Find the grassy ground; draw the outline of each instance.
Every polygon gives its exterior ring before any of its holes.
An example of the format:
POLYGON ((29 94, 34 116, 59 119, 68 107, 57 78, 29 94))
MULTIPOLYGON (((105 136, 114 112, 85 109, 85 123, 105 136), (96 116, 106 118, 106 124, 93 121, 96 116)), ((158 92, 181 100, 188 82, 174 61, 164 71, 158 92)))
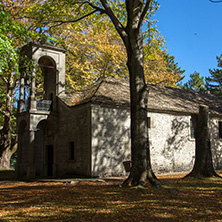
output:
POLYGON ((74 184, 67 184, 59 182, 8 182, 0 181, 0 221, 76 221, 80 222, 85 221, 106 222, 125 221, 129 222, 152 221, 222 221, 222 180, 217 179, 205 180, 182 179, 181 176, 162 177, 159 179, 165 188, 159 190, 152 188, 148 183, 144 189, 121 188, 119 185, 123 181, 95 182, 78 182, 74 184))

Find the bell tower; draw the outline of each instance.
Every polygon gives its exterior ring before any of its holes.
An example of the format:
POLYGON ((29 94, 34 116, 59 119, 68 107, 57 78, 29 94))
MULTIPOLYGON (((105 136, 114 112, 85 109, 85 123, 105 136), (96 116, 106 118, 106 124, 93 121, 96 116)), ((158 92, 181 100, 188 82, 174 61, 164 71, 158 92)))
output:
MULTIPOLYGON (((34 178, 37 172, 44 176, 45 168, 44 161, 47 162, 46 158, 37 161, 37 157, 36 152, 46 153, 46 147, 49 146, 55 149, 56 139, 56 130, 58 98, 65 96, 65 50, 62 48, 47 44, 31 43, 25 46, 21 49, 20 76, 20 88, 18 108, 17 119, 18 148, 17 150, 18 154, 16 168, 16 172, 17 176, 25 176, 28 178, 34 178), (43 139, 38 139, 41 132, 46 132, 49 127, 47 126, 53 126, 53 136, 49 137, 47 141, 44 141, 48 144, 43 144, 43 139), (41 86, 41 92, 36 92, 39 85, 41 86), (41 167, 38 166, 38 161, 42 163, 41 167), (38 149, 35 147, 41 147, 38 149)), ((56 175, 56 159, 53 152, 50 152, 52 162, 48 163, 48 167, 50 166, 52 176, 56 175)))
POLYGON ((41 106, 44 106, 43 102, 37 101, 36 94, 36 68, 38 65, 41 69, 44 82, 42 101, 45 101, 45 106, 47 106, 47 101, 51 101, 51 111, 56 110, 56 97, 64 96, 65 90, 65 50, 62 48, 47 44, 41 44, 32 42, 22 48, 21 52, 21 56, 29 60, 33 61, 33 68, 31 69, 31 73, 27 77, 21 70, 20 83, 20 88, 19 105, 18 109, 20 113, 28 109, 32 110, 36 110, 41 109, 41 106), (26 101, 25 89, 29 89, 28 96, 28 106, 26 101), (26 87, 27 82, 29 82, 29 88, 26 87))

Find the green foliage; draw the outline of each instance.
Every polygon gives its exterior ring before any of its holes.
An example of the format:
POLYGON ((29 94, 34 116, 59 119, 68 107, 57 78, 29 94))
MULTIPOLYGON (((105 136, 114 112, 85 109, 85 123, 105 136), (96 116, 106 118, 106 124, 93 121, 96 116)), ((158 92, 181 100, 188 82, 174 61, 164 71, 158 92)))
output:
POLYGON ((218 56, 217 56, 218 68, 216 69, 209 69, 211 76, 206 78, 206 84, 207 90, 209 90, 211 94, 213 94, 220 97, 222 96, 222 68, 221 70, 222 64, 222 53, 219 58, 218 56))
MULTIPOLYGON (((19 67, 18 62, 19 60, 18 55, 16 51, 13 46, 13 42, 7 35, 10 33, 16 33, 18 34, 21 30, 21 28, 16 24, 10 20, 9 15, 5 11, 1 10, 0 13, 0 19, 1 23, 0 32, 0 98, 1 102, 0 109, 0 125, 2 129, 4 125, 5 114, 6 115, 8 115, 7 110, 9 110, 7 106, 7 101, 8 97, 11 97, 12 101, 14 100, 14 93, 10 91, 16 88, 16 83, 19 77, 18 72, 19 67)), ((15 116, 12 116, 11 122, 12 126, 12 133, 14 136, 15 130, 15 116)), ((15 112, 14 108, 12 108, 13 112, 15 112)))
POLYGON ((193 90, 191 91, 201 92, 206 91, 206 86, 204 81, 204 77, 200 77, 200 74, 199 73, 195 71, 193 74, 190 74, 190 80, 188 80, 188 82, 184 84, 182 88, 183 88, 187 90, 193 90))
MULTIPOLYGON (((17 23, 17 21, 13 19, 11 15, 6 11, 2 8, 0 10, 0 25, 1 23, 0 30, 0 34, 7 37, 12 40, 18 39, 23 42, 27 42, 29 40, 28 37, 28 36, 30 37, 34 36, 34 32, 28 31, 28 30, 23 23, 17 23)), ((17 41, 13 41, 13 44, 14 46, 17 41)))
POLYGON ((8 72, 17 72, 18 70, 18 56, 12 45, 12 41, 6 36, 1 33, 0 34, 0 75, 4 76, 8 74, 8 72))
MULTIPOLYGON (((127 55, 122 41, 109 18, 98 12, 85 18, 84 16, 90 14, 93 10, 88 3, 77 1, 72 1, 66 0, 60 1, 57 0, 53 1, 40 1, 22 10, 25 15, 28 19, 30 24, 37 23, 39 32, 43 33, 47 36, 52 36, 60 41, 56 42, 67 50, 66 59, 66 78, 68 85, 77 89, 93 83, 95 80, 109 76, 124 78, 128 78, 128 74, 126 65, 127 61, 127 55)), ((177 73, 167 72, 166 62, 163 57, 165 53, 164 39, 157 30, 156 21, 151 19, 159 7, 157 1, 153 1, 145 17, 143 25, 144 29, 143 35, 144 39, 144 50, 145 76, 148 83, 165 85, 170 86, 175 86, 176 82, 181 79, 181 74, 177 73)), ((125 1, 109 1, 110 6, 122 25, 127 26, 127 15, 125 5, 125 1)), ((102 8, 99 1, 90 1, 95 5, 102 8)), ((42 39, 44 43, 46 41, 42 39)))
POLYGON ((181 70, 181 67, 178 66, 178 63, 175 62, 175 57, 168 54, 166 54, 165 53, 164 58, 167 63, 167 71, 173 73, 177 73, 181 75, 182 77, 182 75, 185 71, 186 70, 181 70))
POLYGON ((18 56, 13 46, 13 44, 12 40, 10 40, 11 35, 7 35, 12 33, 16 35, 20 35, 21 28, 15 23, 10 20, 8 13, 1 9, 0 14, 0 25, 1 23, 0 30, 0 75, 4 76, 5 77, 7 76, 9 72, 17 72, 18 70, 18 56))
POLYGON ((0 108, 0 133, 1 137, 0 144, 0 155, 6 150, 10 150, 11 146, 15 140, 16 135, 15 132, 15 127, 16 121, 15 116, 16 108, 12 105, 15 101, 15 91, 18 83, 19 75, 19 53, 15 46, 20 41, 24 42, 26 38, 28 32, 25 27, 19 24, 10 17, 10 14, 1 8, 0 11, 0 24, 1 22, 0 31, 0 97, 1 101, 0 108))

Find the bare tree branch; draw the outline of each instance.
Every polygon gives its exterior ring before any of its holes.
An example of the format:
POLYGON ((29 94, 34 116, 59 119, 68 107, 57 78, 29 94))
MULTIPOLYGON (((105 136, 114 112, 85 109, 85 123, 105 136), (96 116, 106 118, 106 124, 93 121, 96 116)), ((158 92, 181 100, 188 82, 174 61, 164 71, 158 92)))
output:
POLYGON ((50 29, 61 25, 63 24, 70 23, 74 23, 84 19, 85 18, 97 12, 98 10, 95 9, 95 10, 85 15, 84 15, 81 17, 74 20, 68 20, 64 21, 62 20, 52 21, 52 23, 57 23, 57 24, 50 27, 50 29))
POLYGON ((7 84, 8 84, 8 81, 6 77, 3 76, 1 77, 3 81, 7 84))
POLYGON ((101 12, 103 14, 107 12, 103 9, 95 5, 90 2, 87 2, 88 6, 89 5, 94 9, 101 12))
POLYGON ((126 8, 128 16, 127 27, 134 27, 134 29, 140 29, 142 25, 144 19, 149 9, 150 3, 151 5, 152 0, 140 0, 134 1, 130 0, 126 0, 126 8))
POLYGON ((127 40, 126 42, 127 34, 125 28, 115 15, 114 13, 110 7, 107 1, 105 0, 100 0, 100 1, 103 6, 105 10, 105 12, 110 18, 116 29, 123 40, 126 45, 127 40))
POLYGON ((139 26, 143 24, 142 23, 145 17, 147 12, 149 9, 150 3, 151 5, 152 0, 147 0, 144 8, 140 18, 139 25, 139 26))
MULTIPOLYGON (((82 2, 79 7, 79 8, 84 5, 87 4, 93 8, 94 10, 91 12, 76 19, 72 20, 68 20, 66 21, 62 20, 52 21, 52 23, 58 23, 58 24, 51 26, 50 29, 54 27, 60 26, 60 25, 68 23, 74 23, 84 19, 85 18, 97 12, 100 12, 102 14, 106 13, 104 9, 101 8, 96 6, 90 2, 88 1, 84 1, 86 2, 82 2)), ((73 3, 76 4, 80 4, 78 3, 73 3)), ((48 21, 47 23, 49 23, 48 21)))
POLYGON ((208 0, 213 3, 218 3, 222 2, 222 0, 215 1, 213 0, 208 0))

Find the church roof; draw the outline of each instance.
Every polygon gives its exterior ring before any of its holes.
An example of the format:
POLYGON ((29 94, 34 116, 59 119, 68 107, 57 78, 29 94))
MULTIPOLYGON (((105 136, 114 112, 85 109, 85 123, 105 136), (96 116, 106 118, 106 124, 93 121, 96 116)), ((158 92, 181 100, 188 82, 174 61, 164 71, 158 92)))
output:
MULTIPOLYGON (((153 85, 149 85, 148 110, 152 111, 173 112, 193 113, 197 113, 199 109, 199 105, 202 104, 209 106, 210 110, 212 114, 222 114, 222 99, 209 94, 203 93, 199 93, 176 88, 153 85)), ((96 104, 107 105, 121 107, 130 107, 130 101, 129 84, 128 80, 109 78, 101 80, 90 86, 82 90, 78 91, 67 92, 65 97, 62 100, 69 106, 74 106, 90 102, 96 104)))

